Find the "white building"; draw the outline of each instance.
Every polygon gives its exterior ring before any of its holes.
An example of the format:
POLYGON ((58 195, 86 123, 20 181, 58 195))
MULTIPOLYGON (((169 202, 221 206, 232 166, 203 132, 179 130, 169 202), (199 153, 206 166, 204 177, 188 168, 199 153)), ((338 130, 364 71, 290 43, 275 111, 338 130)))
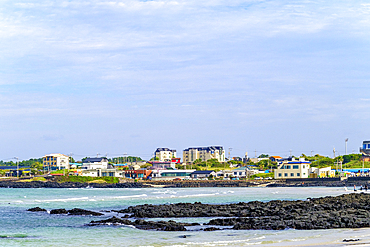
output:
POLYGON ((44 170, 49 171, 65 169, 70 169, 69 162, 69 156, 64 155, 59 153, 52 153, 54 154, 49 154, 44 156, 43 159, 43 164, 44 170))
POLYGON ((296 161, 293 157, 292 159, 283 161, 278 164, 278 168, 274 170, 274 178, 276 179, 280 179, 301 178, 308 178, 309 174, 310 162, 308 161, 304 161, 304 158, 299 159, 299 161, 296 161))
POLYGON ((232 169, 233 175, 234 177, 243 178, 241 177, 246 177, 247 175, 247 168, 245 167, 239 167, 241 168, 237 168, 233 170, 232 169))
POLYGON ((309 170, 309 176, 313 178, 320 178, 331 177, 335 177, 335 170, 332 170, 330 166, 328 167, 323 168, 311 167, 309 170))
POLYGON ((151 173, 152 180, 162 180, 185 179, 190 179, 190 175, 195 171, 197 170, 193 169, 187 169, 169 170, 160 169, 156 170, 152 170, 152 175, 151 173))
POLYGON ((218 171, 216 174, 216 177, 221 178, 226 178, 233 177, 233 171, 229 170, 220 170, 222 171, 218 171))
POLYGON ((184 150, 183 153, 183 162, 186 163, 192 163, 196 160, 199 159, 203 161, 205 161, 211 159, 216 159, 220 162, 225 162, 225 150, 220 146, 212 146, 208 147, 204 147, 190 148, 184 150))
POLYGON ((81 169, 83 170, 87 170, 104 169, 108 169, 108 159, 104 158, 86 158, 85 160, 84 158, 81 169))
POLYGON ((155 157, 160 161, 170 161, 173 159, 171 158, 176 158, 176 150, 172 150, 168 148, 157 148, 155 152, 155 157))
POLYGON ((122 170, 110 169, 80 169, 78 175, 80 176, 99 177, 124 177, 125 173, 126 172, 122 170))

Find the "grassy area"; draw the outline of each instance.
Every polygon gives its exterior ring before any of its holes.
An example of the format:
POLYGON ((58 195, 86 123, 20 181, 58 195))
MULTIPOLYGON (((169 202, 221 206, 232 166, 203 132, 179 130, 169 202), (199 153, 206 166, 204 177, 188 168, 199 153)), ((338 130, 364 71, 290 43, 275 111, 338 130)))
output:
POLYGON ((119 182, 119 178, 115 177, 94 177, 76 176, 59 176, 61 177, 56 177, 55 180, 62 183, 65 182, 70 182, 89 183, 96 183, 94 182, 101 183, 103 182, 108 183, 117 183, 119 182))
POLYGON ((101 183, 106 183, 108 182, 102 179, 98 179, 96 180, 90 181, 87 183, 98 183, 103 184, 101 183))
POLYGON ((261 173, 253 175, 252 174, 251 179, 253 179, 257 177, 265 178, 269 177, 274 178, 274 173, 261 173))
POLYGON ((45 181, 47 180, 43 177, 35 177, 28 179, 24 179, 17 181, 20 182, 26 182, 41 181, 45 181))

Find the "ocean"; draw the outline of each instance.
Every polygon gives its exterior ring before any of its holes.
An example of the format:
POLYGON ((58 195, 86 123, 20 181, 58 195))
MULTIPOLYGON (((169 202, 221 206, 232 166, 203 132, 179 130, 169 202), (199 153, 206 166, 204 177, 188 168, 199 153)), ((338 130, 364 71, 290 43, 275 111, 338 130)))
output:
MULTIPOLYGON (((110 217, 117 213, 105 213, 108 215, 99 217, 86 216, 51 215, 44 212, 27 212, 27 208, 40 207, 48 210, 60 208, 71 209, 76 207, 95 211, 102 211, 122 209, 132 205, 147 204, 163 204, 183 202, 198 202, 216 204, 254 201, 287 200, 304 200, 311 197, 334 196, 352 192, 339 188, 315 187, 306 187, 304 188, 151 188, 129 189, 88 188, 70 189, 24 189, 0 188, 0 246, 35 246, 39 247, 50 246, 151 246, 193 247, 198 246, 346 246, 342 239, 359 238, 363 244, 370 243, 370 229, 366 228, 360 229, 301 230, 290 229, 277 231, 259 230, 226 230, 210 232, 198 231, 175 232, 147 231, 125 226, 85 226, 92 220, 98 220, 110 217)), ((208 222, 209 219, 180 218, 172 220, 182 222, 208 222)))

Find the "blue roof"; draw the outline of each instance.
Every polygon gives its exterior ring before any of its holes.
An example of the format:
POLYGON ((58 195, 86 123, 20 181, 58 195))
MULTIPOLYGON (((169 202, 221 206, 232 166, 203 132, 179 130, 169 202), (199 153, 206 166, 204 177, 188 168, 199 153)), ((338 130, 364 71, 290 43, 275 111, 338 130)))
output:
MULTIPOLYGON (((351 172, 356 173, 360 171, 360 172, 365 171, 363 172, 368 172, 369 170, 369 168, 354 168, 350 169, 343 169, 343 171, 351 172)), ((332 170, 334 170, 333 168, 332 170)))

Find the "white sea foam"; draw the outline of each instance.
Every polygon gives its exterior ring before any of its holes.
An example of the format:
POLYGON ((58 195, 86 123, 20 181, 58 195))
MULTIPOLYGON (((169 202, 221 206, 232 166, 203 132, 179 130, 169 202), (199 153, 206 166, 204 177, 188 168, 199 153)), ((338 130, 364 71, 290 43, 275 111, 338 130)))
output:
POLYGON ((220 193, 214 193, 210 194, 199 194, 189 195, 177 196, 171 195, 171 198, 182 198, 197 197, 202 197, 215 196, 219 194, 220 193))
POLYGON ((110 198, 117 199, 121 199, 130 198, 134 198, 147 197, 147 195, 145 194, 140 194, 142 195, 138 195, 124 196, 120 196, 112 197, 110 198))
POLYGON ((167 191, 159 191, 151 192, 154 194, 177 194, 177 192, 173 191, 165 190, 167 191))
POLYGON ((84 201, 90 199, 87 197, 81 197, 77 198, 69 198, 57 199, 41 200, 33 200, 36 202, 47 202, 45 203, 54 202, 60 202, 75 201, 84 201))

